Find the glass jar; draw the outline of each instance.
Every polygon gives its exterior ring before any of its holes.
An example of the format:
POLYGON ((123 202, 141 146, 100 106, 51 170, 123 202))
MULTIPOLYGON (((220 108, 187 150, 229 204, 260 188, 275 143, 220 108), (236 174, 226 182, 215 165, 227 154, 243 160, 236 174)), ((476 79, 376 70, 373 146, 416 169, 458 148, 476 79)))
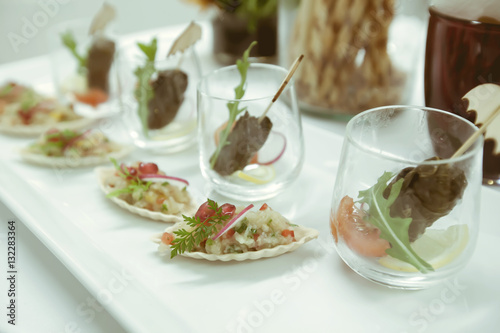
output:
POLYGON ((251 50, 250 56, 257 59, 260 62, 275 62, 277 51, 277 0, 242 1, 236 5, 229 4, 225 5, 220 5, 217 9, 212 19, 213 37, 213 49, 214 55, 217 61, 225 65, 233 64, 238 60, 253 40, 258 42, 256 46, 251 50))
POLYGON ((280 63, 287 68, 300 53, 305 55, 303 64, 296 74, 296 87, 301 109, 331 115, 341 115, 350 117, 366 109, 389 104, 407 104, 412 95, 416 65, 423 45, 424 22, 417 12, 405 7, 402 2, 392 0, 318 1, 298 1, 284 0, 282 4, 280 31, 280 63))
MULTIPOLYGON (((432 0, 429 9, 430 16, 427 40, 425 68, 425 97, 427 106, 443 109, 460 115, 475 123, 476 113, 467 113, 467 103, 462 102, 462 97, 470 90, 481 84, 488 83, 500 84, 500 4, 499 0, 464 1, 432 0)), ((500 184, 500 131, 494 131, 494 127, 490 125, 486 133, 483 163, 483 178, 485 184, 500 184)))

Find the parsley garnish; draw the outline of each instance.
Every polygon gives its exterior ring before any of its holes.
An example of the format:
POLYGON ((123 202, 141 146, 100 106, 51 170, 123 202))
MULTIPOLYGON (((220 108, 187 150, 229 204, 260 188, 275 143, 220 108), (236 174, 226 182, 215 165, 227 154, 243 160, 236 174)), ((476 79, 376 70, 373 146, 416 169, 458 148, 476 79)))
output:
POLYGON ((184 220, 192 229, 190 232, 183 228, 173 232, 177 237, 172 241, 170 249, 171 249, 171 258, 173 258, 179 254, 192 251, 195 247, 200 245, 203 241, 207 240, 207 244, 212 244, 210 237, 216 234, 219 230, 216 226, 222 226, 230 217, 230 215, 224 215, 221 209, 215 201, 208 199, 208 207, 216 213, 202 222, 199 217, 188 217, 183 215, 184 220))
POLYGON ((152 183, 151 181, 145 182, 141 180, 138 176, 132 176, 129 172, 127 168, 121 168, 117 162, 114 158, 109 158, 118 172, 118 175, 121 177, 129 180, 129 183, 127 187, 122 189, 118 189, 107 194, 106 197, 113 197, 118 196, 124 193, 134 193, 140 192, 140 199, 142 199, 142 193, 148 190, 152 183))
POLYGON ((164 211, 168 212, 168 206, 166 204, 162 204, 162 211, 164 211))
POLYGON ((65 46, 66 46, 77 61, 78 65, 78 73, 82 74, 86 74, 87 61, 87 57, 79 54, 77 50, 77 44, 75 39, 71 31, 68 30, 60 35, 62 41, 65 46))
POLYGON ((248 67, 250 66, 250 62, 248 60, 249 54, 251 50, 258 42, 254 41, 250 45, 247 50, 243 54, 242 59, 237 59, 236 65, 240 74, 241 78, 240 84, 234 89, 235 93, 235 101, 226 103, 229 111, 229 119, 226 126, 220 135, 220 139, 219 144, 216 149, 210 160, 210 164, 212 169, 213 169, 221 151, 223 147, 229 144, 227 141, 228 136, 238 115, 247 109, 246 106, 238 110, 239 103, 239 99, 243 98, 245 93, 245 89, 248 67))

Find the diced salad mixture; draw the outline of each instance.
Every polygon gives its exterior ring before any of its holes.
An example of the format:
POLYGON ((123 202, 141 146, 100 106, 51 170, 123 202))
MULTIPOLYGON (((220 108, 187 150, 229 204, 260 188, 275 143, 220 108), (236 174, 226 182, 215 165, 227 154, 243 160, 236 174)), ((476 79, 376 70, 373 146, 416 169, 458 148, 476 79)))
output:
POLYGON ((72 157, 105 156, 110 153, 118 151, 123 147, 119 144, 111 141, 100 131, 91 131, 93 130, 80 131, 51 129, 41 136, 39 140, 28 148, 29 153, 39 154, 52 157, 72 157))
POLYGON ((179 223, 178 230, 172 233, 166 232, 162 234, 162 246, 170 245, 171 257, 184 252, 202 252, 212 254, 219 254, 242 253, 276 247, 280 245, 286 245, 296 241, 295 236, 295 226, 279 213, 273 210, 265 204, 257 211, 250 209, 254 206, 238 207, 228 203, 218 206, 213 200, 209 200, 200 206, 195 216, 179 223))
POLYGON ((57 101, 45 97, 39 94, 33 89, 25 86, 10 82, 0 87, 0 124, 9 126, 26 125, 47 125, 56 124, 65 121, 80 119, 80 116, 76 115, 72 107, 59 104, 57 101))
POLYGON ((123 164, 119 165, 113 160, 115 165, 116 171, 104 180, 104 185, 113 190, 107 196, 121 199, 134 206, 156 212, 175 215, 187 210, 191 205, 191 196, 187 190, 188 182, 182 179, 176 177, 166 176, 164 172, 159 170, 157 164, 151 163, 135 162, 128 166, 123 164))

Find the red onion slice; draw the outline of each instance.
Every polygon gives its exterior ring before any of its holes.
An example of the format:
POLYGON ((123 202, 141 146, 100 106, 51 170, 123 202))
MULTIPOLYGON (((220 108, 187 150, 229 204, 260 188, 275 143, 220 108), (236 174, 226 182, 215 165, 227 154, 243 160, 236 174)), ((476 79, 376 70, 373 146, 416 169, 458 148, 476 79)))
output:
POLYGON ((254 207, 254 206, 255 205, 251 204, 245 208, 238 214, 231 219, 213 238, 212 236, 212 240, 215 240, 227 232, 231 227, 233 225, 240 221, 246 214, 250 209, 254 207))
POLYGON ((163 175, 157 174, 142 174, 138 176, 140 177, 139 178, 144 181, 161 182, 168 180, 182 183, 183 185, 182 186, 186 185, 187 187, 190 183, 186 180, 181 178, 163 175))
MULTIPOLYGON (((283 143, 283 145, 277 155, 267 161, 262 162, 260 161, 257 163, 260 165, 271 165, 277 162, 283 155, 286 149, 287 145, 287 141, 285 135, 281 133, 276 131, 272 131, 271 133, 280 137, 283 143)), ((265 146, 259 151, 259 157, 260 157, 266 148, 270 149, 265 146)))
POLYGON ((92 130, 90 129, 88 130, 87 130, 80 135, 79 135, 68 141, 64 147, 63 146, 63 151, 64 151, 70 148, 76 141, 81 139, 88 135, 92 130))

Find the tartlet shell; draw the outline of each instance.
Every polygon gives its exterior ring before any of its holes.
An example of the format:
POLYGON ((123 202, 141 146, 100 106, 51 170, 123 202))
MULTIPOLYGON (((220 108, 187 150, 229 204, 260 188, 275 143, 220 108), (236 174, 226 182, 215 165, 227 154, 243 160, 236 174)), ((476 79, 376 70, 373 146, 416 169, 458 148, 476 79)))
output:
MULTIPOLYGON (((319 232, 315 229, 300 226, 296 226, 294 230, 296 241, 286 245, 280 245, 273 248, 268 248, 257 251, 251 251, 243 253, 235 253, 218 255, 216 254, 209 254, 201 252, 184 252, 179 255, 196 259, 203 259, 211 261, 234 261, 255 260, 257 259, 275 257, 290 252, 294 251, 307 242, 316 238, 319 236, 319 232)), ((166 245, 161 242, 162 232, 154 235, 151 239, 155 243, 159 244, 158 251, 163 254, 170 253, 170 246, 166 245)), ((165 231, 171 233, 185 226, 183 223, 178 223, 173 226, 166 228, 165 231)))
MULTIPOLYGON (((183 220, 182 214, 190 216, 195 214, 196 210, 196 206, 194 197, 192 191, 188 189, 188 191, 191 197, 191 203, 189 209, 178 214, 166 214, 159 212, 155 212, 142 208, 136 207, 119 198, 115 197, 108 198, 122 208, 127 210, 132 213, 158 221, 172 223, 184 221, 183 220)), ((104 184, 104 180, 111 175, 116 171, 114 168, 106 167, 98 167, 94 169, 101 189, 106 195, 113 191, 113 189, 105 186, 104 184)))
POLYGON ((53 128, 61 129, 76 130, 80 130, 89 126, 96 121, 94 120, 96 119, 83 118, 79 119, 60 122, 55 124, 45 125, 10 125, 0 124, 0 132, 11 135, 24 136, 35 136, 40 135, 53 128))
POLYGON ((30 163, 51 167, 64 168, 73 168, 91 166, 102 164, 109 162, 110 158, 121 159, 131 153, 136 147, 129 145, 120 145, 120 149, 102 156, 91 156, 72 158, 74 157, 53 157, 32 153, 27 149, 22 149, 20 152, 22 159, 30 163))

